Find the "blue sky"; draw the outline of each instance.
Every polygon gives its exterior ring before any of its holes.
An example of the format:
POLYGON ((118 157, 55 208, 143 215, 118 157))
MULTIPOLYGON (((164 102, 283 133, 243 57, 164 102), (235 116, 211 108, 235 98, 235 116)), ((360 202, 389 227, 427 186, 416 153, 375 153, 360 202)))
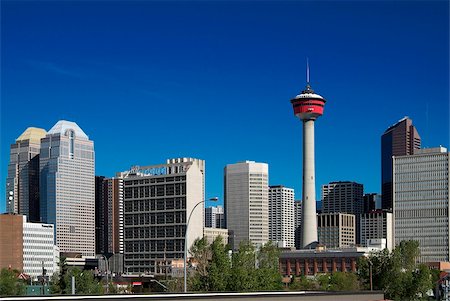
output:
MULTIPOLYGON (((405 116, 410 116, 418 129, 424 146, 449 146, 449 1, 313 1, 264 2, 248 1, 177 1, 166 2, 144 1, 64 1, 56 2, 34 1, 1 1, 1 176, 0 195, 4 195, 10 144, 30 125, 49 130, 60 118, 77 122, 95 143, 97 175, 111 176, 136 164, 141 166, 161 163, 172 157, 198 157, 206 160, 206 195, 223 197, 223 169, 226 164, 244 160, 252 160, 269 163, 270 184, 294 187, 297 199, 301 198, 301 122, 294 117, 289 100, 305 87, 305 60, 309 56, 312 88, 327 99, 324 116, 316 122, 316 180, 318 198, 321 184, 339 180, 363 182, 366 192, 380 192, 380 136, 386 128, 405 116)), ((0 212, 5 209, 5 198, 0 197, 0 212)))

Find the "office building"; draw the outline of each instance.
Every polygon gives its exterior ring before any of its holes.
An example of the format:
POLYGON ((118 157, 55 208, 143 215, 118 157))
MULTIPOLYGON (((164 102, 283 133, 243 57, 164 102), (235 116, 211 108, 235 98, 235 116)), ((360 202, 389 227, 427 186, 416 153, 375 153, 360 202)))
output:
POLYGON ((350 247, 355 246, 356 241, 355 220, 355 215, 351 214, 339 213, 323 213, 317 215, 318 225, 318 230, 319 242, 324 245, 328 248, 339 248, 350 247))
POLYGON ((369 246, 368 243, 369 240, 380 239, 386 239, 386 247, 391 251, 393 250, 394 242, 393 224, 393 220, 392 213, 385 210, 377 210, 361 214, 360 223, 360 244, 363 246, 369 246))
POLYGON ((323 115, 324 106, 326 101, 322 96, 315 93, 310 86, 309 75, 309 66, 307 66, 307 81, 306 88, 301 93, 291 100, 295 116, 301 120, 303 125, 303 153, 302 198, 302 220, 303 224, 302 231, 302 247, 309 248, 312 244, 316 244, 318 239, 317 230, 316 205, 315 180, 315 152, 314 131, 315 120, 319 117, 323 115))
POLYGON ((383 134, 381 138, 381 172, 382 194, 382 208, 388 210, 392 210, 393 198, 393 167, 392 156, 402 156, 414 154, 415 150, 421 148, 421 139, 417 130, 412 123, 412 120, 407 117, 404 117, 396 123, 388 128, 383 134))
POLYGON ((394 166, 394 180, 393 184, 394 206, 394 217, 395 245, 404 240, 418 240, 420 250, 420 262, 427 262, 450 261, 449 250, 449 234, 450 230, 449 223, 449 162, 450 158, 446 148, 440 147, 435 148, 415 150, 413 155, 401 156, 394 156, 393 160, 394 166))
POLYGON ((39 182, 39 158, 41 138, 45 137, 46 133, 44 129, 29 127, 17 138, 15 143, 10 145, 10 159, 8 167, 8 172, 6 182, 7 205, 6 211, 12 213, 26 215, 29 221, 37 222, 40 221, 39 182))
POLYGON ((294 233, 294 189, 278 185, 280 186, 270 186, 268 191, 269 193, 269 239, 279 247, 286 248, 295 246, 294 233))
POLYGON ((255 245, 260 246, 268 242, 269 238, 268 193, 268 164, 251 161, 246 161, 240 163, 230 164, 226 166, 224 170, 225 184, 224 192, 225 196, 225 200, 224 204, 226 217, 226 226, 232 233, 233 249, 238 249, 241 241, 249 240, 255 245))
POLYGON ((211 206, 206 208, 205 209, 205 227, 212 228, 220 228, 224 229, 225 227, 225 218, 224 209, 222 206, 218 206, 214 207, 215 206, 211 206))
POLYGON ((23 218, 21 215, 7 214, 1 214, 0 217, 0 268, 7 268, 16 269, 23 272, 23 218))
POLYGON ((204 218, 204 206, 201 202, 205 201, 205 161, 191 158, 168 159, 166 164, 153 165, 144 167, 134 166, 130 170, 118 174, 117 177, 123 179, 124 195, 124 242, 125 246, 124 255, 125 272, 134 273, 167 274, 171 272, 172 261, 184 258, 185 234, 189 216, 191 216, 187 233, 187 245, 189 249, 196 238, 203 238, 204 218))
POLYGON ((94 144, 76 123, 62 120, 55 124, 41 141, 40 162, 40 180, 41 218, 44 223, 54 224, 56 234, 55 241, 61 253, 78 253, 84 256, 95 256, 95 191, 94 160, 94 144))
POLYGON ((301 200, 295 200, 294 203, 294 232, 295 248, 299 250, 302 246, 301 241, 301 237, 302 231, 301 233, 302 221, 301 219, 302 215, 302 204, 301 200))

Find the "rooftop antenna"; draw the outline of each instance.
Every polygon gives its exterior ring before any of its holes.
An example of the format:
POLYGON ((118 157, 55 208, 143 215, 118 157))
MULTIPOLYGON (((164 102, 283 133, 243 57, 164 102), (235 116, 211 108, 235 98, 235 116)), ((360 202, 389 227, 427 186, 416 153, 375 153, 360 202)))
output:
POLYGON ((309 59, 307 56, 307 68, 306 72, 307 82, 308 87, 310 83, 310 79, 309 66, 309 59))

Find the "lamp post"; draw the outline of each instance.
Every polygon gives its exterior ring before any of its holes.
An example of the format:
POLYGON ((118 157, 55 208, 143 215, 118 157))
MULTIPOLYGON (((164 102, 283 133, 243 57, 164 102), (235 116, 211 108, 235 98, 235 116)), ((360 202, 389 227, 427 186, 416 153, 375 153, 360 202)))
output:
POLYGON ((109 291, 109 280, 108 276, 109 272, 109 263, 106 257, 104 256, 106 255, 100 255, 101 257, 99 258, 103 257, 106 263, 106 279, 107 283, 106 292, 108 295, 109 291))
POLYGON ((368 258, 369 266, 370 285, 370 289, 372 292, 373 288, 372 275, 372 268, 373 264, 371 260, 369 259, 371 258, 368 258))
MULTIPOLYGON (((187 249, 188 251, 187 240, 188 228, 189 224, 192 214, 198 205, 199 205, 205 202, 205 200, 203 200, 199 202, 194 206, 189 215, 189 217, 186 224, 185 236, 184 249, 184 291, 186 294, 187 290, 187 249)), ((212 197, 214 198, 210 198, 209 201, 214 201, 214 202, 218 201, 218 197, 212 197)))

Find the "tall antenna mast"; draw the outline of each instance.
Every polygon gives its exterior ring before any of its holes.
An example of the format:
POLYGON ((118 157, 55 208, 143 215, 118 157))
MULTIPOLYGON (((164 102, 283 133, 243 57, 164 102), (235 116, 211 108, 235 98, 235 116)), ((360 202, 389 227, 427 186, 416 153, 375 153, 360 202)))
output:
POLYGON ((307 84, 308 86, 310 82, 310 78, 309 65, 309 59, 307 56, 307 68, 306 72, 307 80, 307 84))

